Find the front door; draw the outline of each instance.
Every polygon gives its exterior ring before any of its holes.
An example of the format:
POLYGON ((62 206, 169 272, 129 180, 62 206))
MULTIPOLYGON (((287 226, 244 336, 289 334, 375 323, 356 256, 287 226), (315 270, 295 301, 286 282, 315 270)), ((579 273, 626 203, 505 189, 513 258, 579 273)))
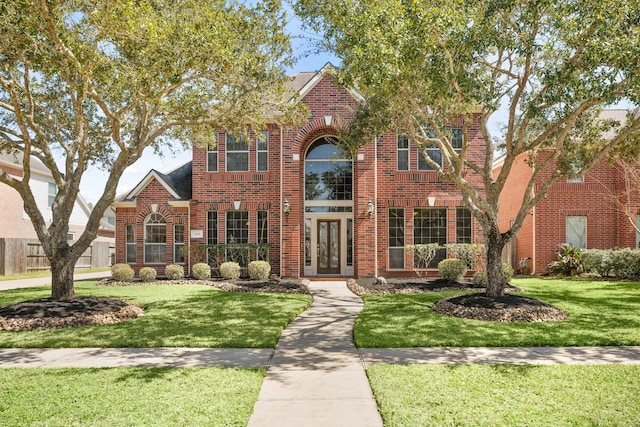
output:
POLYGON ((318 274, 340 274, 340 224, 340 220, 318 220, 317 225, 317 270, 318 274))

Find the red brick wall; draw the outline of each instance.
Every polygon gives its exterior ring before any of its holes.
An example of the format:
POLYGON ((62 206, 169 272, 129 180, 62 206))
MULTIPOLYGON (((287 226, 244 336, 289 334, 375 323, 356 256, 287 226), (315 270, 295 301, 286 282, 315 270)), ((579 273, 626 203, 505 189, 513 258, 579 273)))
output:
MULTIPOLYGON (((240 201, 240 210, 249 212, 249 242, 256 242, 256 210, 268 210, 268 239, 271 244, 270 261, 274 272, 284 277, 301 277, 304 273, 304 161, 309 146, 321 137, 336 136, 340 127, 351 118, 358 104, 347 90, 335 86, 330 77, 324 76, 302 99, 310 111, 308 122, 299 127, 283 130, 275 126, 269 126, 269 171, 256 173, 255 137, 251 134, 249 172, 225 172, 225 146, 222 132, 218 136, 218 172, 206 172, 206 148, 193 147, 193 192, 190 210, 190 229, 203 231, 203 239, 192 239, 191 244, 206 244, 207 232, 207 211, 214 210, 218 212, 218 243, 225 243, 225 212, 235 209, 233 201, 240 201), (283 218, 281 212, 284 199, 290 203, 290 214, 283 218)), ((353 206, 354 228, 354 273, 357 278, 377 274, 415 274, 409 271, 388 271, 388 208, 396 206, 405 207, 405 223, 406 245, 413 243, 413 207, 428 207, 427 196, 436 197, 435 207, 448 207, 448 242, 454 243, 456 238, 455 208, 462 205, 462 198, 455 185, 440 180, 434 172, 417 171, 418 155, 417 147, 411 146, 411 171, 397 171, 397 134, 389 132, 384 134, 382 139, 359 150, 353 169, 354 185, 353 206), (369 221, 367 207, 369 199, 375 204, 374 221, 369 221)), ((158 203, 173 220, 187 221, 183 212, 172 209, 166 202, 170 195, 158 185, 149 185, 137 199, 137 208, 118 208, 118 261, 124 260, 124 225, 128 222, 142 223, 151 203, 158 203)), ((467 154, 480 162, 484 157, 484 146, 477 126, 470 126, 471 146, 467 154)), ((474 220, 474 242, 481 242, 481 230, 474 220)), ((480 180, 469 172, 468 180, 480 186, 480 180)), ((136 269, 142 266, 142 250, 140 246, 136 269)), ((141 233, 137 238, 142 242, 141 233)))
MULTIPOLYGON (((526 162, 526 155, 521 155, 514 163, 507 178, 504 188, 499 198, 500 205, 499 210, 499 219, 498 224, 501 232, 505 232, 510 229, 512 223, 515 219, 522 205, 522 200, 527 186, 532 174, 532 170, 526 162)), ((530 270, 533 266, 533 260, 535 255, 534 246, 534 219, 533 215, 528 215, 517 235, 514 239, 511 244, 516 246, 515 261, 514 268, 519 269, 519 260, 524 258, 529 259, 528 264, 530 270)), ((494 179, 497 179, 498 175, 503 169, 499 167, 494 170, 494 179)))
MULTIPOLYGON (((587 248, 596 248, 635 247, 635 231, 629 223, 624 212, 628 204, 633 215, 639 212, 640 202, 636 192, 627 202, 624 179, 620 171, 606 160, 601 160, 585 178, 583 183, 571 183, 563 180, 554 184, 547 196, 534 209, 535 215, 528 217, 517 237, 517 260, 523 257, 534 256, 535 273, 544 273, 548 264, 557 258, 558 245, 566 242, 566 216, 585 216, 587 220, 587 248)), ((514 166, 508 181, 507 189, 501 197, 500 224, 503 232, 519 209, 525 185, 531 175, 531 169, 525 162, 524 154, 514 166)), ((538 191, 543 180, 550 176, 553 168, 548 168, 541 175, 534 191, 538 191)))
MULTIPOLYGON (((117 208, 116 223, 116 263, 126 263, 126 224, 136 224, 136 253, 137 261, 132 266, 137 275, 141 267, 148 266, 155 268, 159 276, 164 275, 164 265, 173 263, 174 237, 173 224, 185 224, 185 245, 189 245, 189 227, 188 208, 174 208, 169 203, 171 195, 158 181, 152 180, 146 188, 138 194, 136 208, 117 208), (167 225, 166 234, 166 263, 158 264, 144 264, 144 221, 147 216, 152 213, 152 204, 157 204, 157 213, 163 215, 167 225)), ((188 268, 185 264, 185 273, 188 274, 188 268)))

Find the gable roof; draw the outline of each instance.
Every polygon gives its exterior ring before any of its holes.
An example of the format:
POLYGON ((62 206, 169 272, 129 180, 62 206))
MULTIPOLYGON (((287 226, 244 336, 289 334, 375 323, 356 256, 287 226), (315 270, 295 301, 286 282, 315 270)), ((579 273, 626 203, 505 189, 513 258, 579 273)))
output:
POLYGON ((153 169, 140 181, 136 187, 127 193, 116 198, 116 202, 127 202, 133 201, 155 178, 170 194, 173 201, 187 201, 191 199, 192 195, 192 162, 190 161, 166 173, 162 173, 153 169))
MULTIPOLYGON (((320 70, 313 72, 301 72, 293 75, 290 81, 285 85, 291 90, 292 94, 290 100, 294 101, 297 95, 301 100, 306 95, 327 75, 335 71, 337 69, 328 61, 320 70)), ((347 91, 356 99, 361 101, 363 99, 361 95, 355 91, 347 88, 347 91)))

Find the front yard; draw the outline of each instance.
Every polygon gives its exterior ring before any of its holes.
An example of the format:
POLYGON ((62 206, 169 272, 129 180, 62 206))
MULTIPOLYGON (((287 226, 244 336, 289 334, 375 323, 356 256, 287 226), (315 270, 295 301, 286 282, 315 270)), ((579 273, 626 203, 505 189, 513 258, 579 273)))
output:
POLYGON ((354 330, 356 345, 362 348, 444 347, 523 346, 585 346, 640 345, 640 282, 578 281, 533 278, 512 280, 512 284, 523 289, 522 295, 535 298, 565 310, 569 315, 565 321, 532 323, 520 322, 507 323, 477 321, 441 315, 433 311, 432 306, 442 298, 462 293, 455 291, 389 295, 364 295, 365 306, 356 323, 354 330))
MULTIPOLYGON (((366 371, 386 427, 429 425, 484 426, 547 426, 640 425, 640 365, 585 365, 557 366, 483 365, 376 365, 366 371)), ((0 424, 9 426, 38 425, 56 426, 197 425, 246 426, 265 374, 264 370, 207 368, 9 369, 0 369, 0 424)), ((357 321, 354 333, 358 347, 487 346, 577 346, 640 345, 640 282, 574 281, 551 279, 516 279, 512 283, 524 290, 523 294, 552 304, 570 313, 566 321, 537 323, 494 323, 443 316, 431 310, 436 301, 462 291, 448 291, 392 295, 364 295, 365 307, 357 321)), ((17 332, 0 332, 0 347, 274 347, 283 328, 312 303, 309 295, 224 292, 210 287, 186 285, 174 286, 156 285, 100 287, 85 282, 76 285, 77 294, 112 297, 135 302, 145 308, 145 316, 119 324, 17 332)), ((0 291, 0 306, 49 296, 49 287, 0 291)))
MULTIPOLYGON (((281 333, 287 325, 310 305, 312 300, 310 295, 224 292, 208 286, 182 285, 98 286, 93 282, 81 282, 76 284, 76 295, 81 296, 101 296, 131 301, 143 307, 146 314, 135 320, 109 325, 99 325, 29 331, 0 331, 0 347, 70 348, 85 347, 132 347, 136 348, 161 347, 270 348, 274 348, 281 333)), ((0 292, 0 307, 21 301, 49 297, 51 290, 47 287, 9 290, 0 292)))

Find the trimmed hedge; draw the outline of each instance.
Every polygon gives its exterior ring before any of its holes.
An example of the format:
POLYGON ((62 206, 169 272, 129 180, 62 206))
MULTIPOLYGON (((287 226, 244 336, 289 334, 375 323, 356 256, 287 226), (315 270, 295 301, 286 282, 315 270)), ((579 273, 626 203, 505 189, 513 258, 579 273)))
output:
POLYGON ((165 274, 168 280, 176 280, 180 279, 184 277, 184 270, 183 266, 174 264, 170 264, 165 267, 165 274))
POLYGON ((235 262, 225 262, 220 264, 219 271, 220 269, 220 274, 223 279, 234 280, 239 278, 241 273, 241 268, 239 264, 235 262))
POLYGON ((128 264, 123 263, 114 264, 111 268, 111 272, 112 276, 115 281, 121 281, 128 282, 132 280, 135 275, 133 268, 128 264))
POLYGON ((595 249, 586 250, 583 256, 583 266, 586 272, 594 272, 604 277, 614 274, 617 278, 624 279, 640 279, 640 250, 628 248, 622 249, 613 249, 609 250, 595 249))
POLYGON ((144 267, 140 269, 139 274, 140 279, 144 282, 150 282, 155 280, 157 275, 157 271, 152 267, 144 267))
POLYGON ((208 264, 204 263, 197 263, 193 265, 192 271, 194 278, 198 279, 199 280, 206 280, 210 278, 211 278, 211 268, 208 264))
POLYGON ((467 271, 467 264, 465 260, 458 259, 454 258, 449 258, 443 260, 439 262, 438 267, 439 272, 441 277, 446 280, 459 282, 467 271))
POLYGON ((269 263, 265 261, 252 261, 248 266, 248 272, 250 279, 255 280, 264 280, 269 278, 270 270, 271 272, 271 267, 269 263))

